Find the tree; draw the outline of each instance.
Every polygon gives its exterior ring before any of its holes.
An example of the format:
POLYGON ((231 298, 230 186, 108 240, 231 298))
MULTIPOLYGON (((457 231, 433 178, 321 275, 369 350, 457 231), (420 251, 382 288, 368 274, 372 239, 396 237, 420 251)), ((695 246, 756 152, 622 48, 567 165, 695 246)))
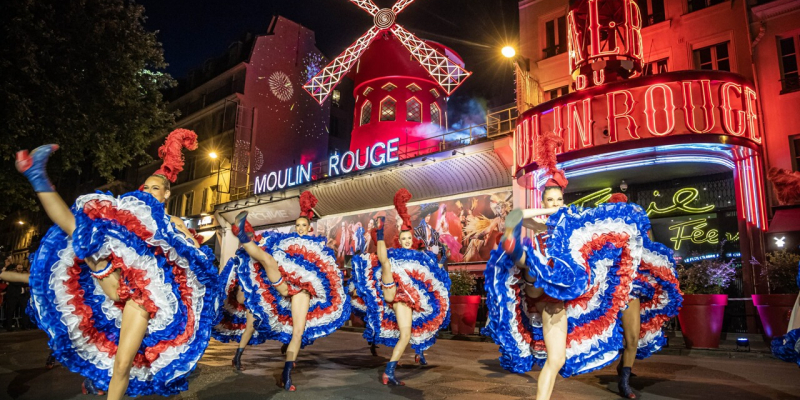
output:
POLYGON ((173 85, 172 77, 160 71, 165 67, 162 48, 154 33, 144 29, 144 8, 130 0, 4 0, 0 6, 1 40, 4 44, 0 50, 0 95, 3 100, 3 121, 0 133, 0 156, 4 160, 0 169, 0 190, 4 201, 0 203, 0 218, 20 209, 36 210, 37 204, 32 189, 13 167, 14 153, 20 149, 32 149, 47 142, 61 145, 47 166, 54 183, 72 182, 81 173, 80 180, 86 181, 96 174, 111 182, 115 173, 141 157, 148 157, 143 150, 153 139, 164 134, 174 121, 174 116, 167 111, 160 90, 173 85))

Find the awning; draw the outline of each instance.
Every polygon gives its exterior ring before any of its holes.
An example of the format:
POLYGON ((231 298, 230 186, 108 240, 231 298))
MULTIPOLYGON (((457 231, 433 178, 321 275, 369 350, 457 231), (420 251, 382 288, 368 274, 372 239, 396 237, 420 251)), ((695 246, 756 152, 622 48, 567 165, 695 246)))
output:
POLYGON ((773 219, 770 221, 768 233, 779 233, 800 232, 800 206, 793 206, 789 208, 778 208, 775 212, 773 219))

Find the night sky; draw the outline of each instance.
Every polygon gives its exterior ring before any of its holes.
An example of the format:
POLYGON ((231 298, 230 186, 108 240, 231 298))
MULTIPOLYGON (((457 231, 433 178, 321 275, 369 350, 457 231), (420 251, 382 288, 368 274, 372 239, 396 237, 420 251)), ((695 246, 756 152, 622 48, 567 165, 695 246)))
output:
MULTIPOLYGON (((280 15, 297 22, 315 31, 317 45, 330 60, 336 56, 373 25, 371 16, 347 0, 207 0, 185 1, 139 0, 146 7, 147 29, 159 31, 158 38, 163 44, 166 60, 169 64, 167 71, 175 77, 184 77, 190 69, 201 66, 206 59, 223 54, 229 44, 239 39, 245 31, 261 34, 266 31, 272 15, 280 15)), ((416 0, 398 16, 398 23, 419 37, 442 43, 459 53, 473 74, 455 93, 456 97, 488 100, 491 108, 514 102, 514 85, 512 69, 509 62, 500 55, 500 48, 506 44, 515 44, 518 39, 518 0, 416 0)), ((379 8, 390 8, 396 0, 372 0, 379 8)))

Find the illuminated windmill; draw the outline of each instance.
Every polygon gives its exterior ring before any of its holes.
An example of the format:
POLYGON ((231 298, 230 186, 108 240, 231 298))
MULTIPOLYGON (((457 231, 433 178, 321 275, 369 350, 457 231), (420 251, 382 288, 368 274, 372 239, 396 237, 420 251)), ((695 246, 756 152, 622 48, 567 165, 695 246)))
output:
POLYGON ((345 75, 350 73, 354 83, 355 110, 354 127, 351 137, 351 150, 363 148, 376 142, 400 138, 401 145, 435 136, 446 126, 446 98, 454 92, 471 73, 464 69, 464 63, 454 51, 438 43, 420 39, 396 23, 396 16, 415 0, 400 0, 391 8, 380 9, 370 0, 349 0, 373 16, 375 25, 358 39, 304 85, 304 89, 321 104, 333 93, 336 86, 345 75))
POLYGON ((380 9, 370 0, 349 0, 374 17, 374 26, 337 57, 303 86, 321 105, 343 76, 349 71, 372 42, 381 32, 390 31, 418 61, 438 83, 449 96, 471 73, 411 33, 395 22, 396 16, 415 0, 400 0, 390 9, 380 9))

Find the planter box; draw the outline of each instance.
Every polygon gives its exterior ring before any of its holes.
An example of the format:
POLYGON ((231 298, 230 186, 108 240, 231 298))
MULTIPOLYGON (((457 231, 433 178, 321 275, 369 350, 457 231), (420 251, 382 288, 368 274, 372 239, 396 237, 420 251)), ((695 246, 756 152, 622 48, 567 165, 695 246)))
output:
POLYGON ((754 304, 757 308, 766 336, 772 339, 786 334, 790 317, 797 295, 795 294, 781 294, 759 295, 754 294, 752 297, 754 304))
POLYGON ((686 348, 691 348, 695 347, 704 348, 718 348, 721 334, 724 312, 728 297, 727 295, 684 295, 682 308, 679 314, 679 319, 682 333, 685 339, 685 344, 686 348))
POLYGON ((481 300, 481 296, 477 295, 471 296, 450 296, 451 320, 450 324, 453 335, 461 334, 468 335, 474 333, 478 310, 481 300))

